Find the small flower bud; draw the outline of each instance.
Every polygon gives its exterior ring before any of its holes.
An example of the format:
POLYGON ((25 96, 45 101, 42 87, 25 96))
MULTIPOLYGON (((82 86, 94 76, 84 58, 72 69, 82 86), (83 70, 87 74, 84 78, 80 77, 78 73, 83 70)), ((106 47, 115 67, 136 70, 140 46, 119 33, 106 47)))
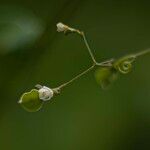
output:
POLYGON ((53 96, 54 94, 53 90, 45 86, 42 87, 42 88, 38 90, 39 94, 39 98, 44 101, 46 101, 50 100, 53 96))
POLYGON ((57 25, 57 31, 60 32, 65 32, 70 29, 69 28, 68 26, 63 24, 64 23, 59 22, 61 23, 57 23, 56 27, 57 25))
POLYGON ((58 23, 57 23, 56 27, 57 25, 57 31, 60 32, 64 32, 66 34, 70 33, 75 32, 79 33, 79 31, 64 24, 60 22, 58 23))

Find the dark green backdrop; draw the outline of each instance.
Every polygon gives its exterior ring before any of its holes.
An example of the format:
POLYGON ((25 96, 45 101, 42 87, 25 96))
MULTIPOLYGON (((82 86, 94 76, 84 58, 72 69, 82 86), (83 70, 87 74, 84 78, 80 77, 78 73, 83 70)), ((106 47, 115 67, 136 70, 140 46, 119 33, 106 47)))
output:
POLYGON ((34 87, 35 84, 40 83, 51 87, 55 87, 71 78, 89 66, 91 62, 86 49, 79 37, 74 35, 65 36, 56 32, 56 23, 60 21, 64 22, 70 25, 83 30, 86 32, 90 45, 94 49, 94 53, 99 61, 113 57, 115 57, 145 49, 150 47, 150 3, 146 0, 71 0, 29 0, 1 0, 0 3, 0 150, 99 150, 146 150, 150 149, 150 61, 150 55, 143 56, 136 61, 133 71, 129 74, 121 77, 108 91, 103 91, 94 79, 94 71, 65 88, 61 95, 55 97, 53 103, 45 105, 43 109, 36 113, 29 113, 23 110, 17 103, 22 93, 27 91, 34 87))

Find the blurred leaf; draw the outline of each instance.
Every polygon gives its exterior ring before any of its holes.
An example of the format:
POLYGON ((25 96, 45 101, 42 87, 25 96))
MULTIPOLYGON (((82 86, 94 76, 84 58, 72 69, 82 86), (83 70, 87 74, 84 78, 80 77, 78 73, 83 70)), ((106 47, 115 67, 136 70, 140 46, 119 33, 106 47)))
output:
POLYGON ((100 84, 103 89, 107 89, 117 78, 118 77, 118 73, 117 70, 116 70, 113 68, 100 68, 96 70, 95 75, 96 80, 98 84, 100 84))
POLYGON ((20 100, 19 101, 19 102, 24 109, 30 112, 35 112, 39 110, 39 108, 40 110, 43 104, 43 101, 39 99, 39 95, 38 90, 34 89, 33 89, 29 92, 25 93, 22 95, 20 100))
POLYGON ((9 6, 0 6, 0 54, 6 54, 13 51, 25 49, 29 47, 41 36, 44 31, 45 25, 44 27, 44 22, 30 10, 20 7, 15 6, 11 6, 7 5, 9 6))

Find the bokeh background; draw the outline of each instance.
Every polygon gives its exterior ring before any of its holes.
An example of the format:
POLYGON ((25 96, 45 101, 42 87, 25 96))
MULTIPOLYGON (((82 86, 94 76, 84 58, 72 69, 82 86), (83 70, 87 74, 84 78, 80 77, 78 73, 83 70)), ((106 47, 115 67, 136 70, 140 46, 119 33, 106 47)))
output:
POLYGON ((34 113, 29 113, 22 109, 17 102, 20 98, 21 94, 33 88, 35 84, 39 83, 51 87, 55 87, 70 79, 80 72, 87 68, 92 63, 85 47, 79 36, 73 35, 66 36, 56 32, 56 23, 60 21, 64 22, 74 27, 84 30, 86 33, 90 44, 98 61, 102 61, 112 57, 118 57, 130 53, 139 51, 150 47, 150 3, 146 0, 71 0, 34 0, 30 1, 24 0, 1 0, 0 3, 0 150, 102 150, 150 150, 150 54, 139 58, 136 62, 133 70, 130 74, 119 77, 118 81, 107 90, 102 90, 100 86, 96 83, 94 76, 94 70, 63 90, 61 94, 53 99, 53 102, 45 105, 41 111, 34 113))

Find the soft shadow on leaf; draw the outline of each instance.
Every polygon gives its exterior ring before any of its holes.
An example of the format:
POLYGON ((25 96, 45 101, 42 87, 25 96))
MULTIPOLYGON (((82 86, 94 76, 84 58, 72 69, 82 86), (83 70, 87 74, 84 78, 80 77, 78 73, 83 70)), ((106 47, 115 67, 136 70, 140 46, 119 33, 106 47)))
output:
POLYGON ((21 105, 26 111, 31 112, 35 112, 41 109, 43 105, 43 101, 39 99, 39 95, 38 90, 34 89, 33 89, 29 92, 25 93, 22 95, 20 101, 19 99, 19 104, 21 104, 21 105))
POLYGON ((108 89, 113 82, 118 78, 118 71, 116 69, 112 68, 100 68, 96 70, 95 75, 95 76, 97 83, 101 85, 102 89, 108 89))

